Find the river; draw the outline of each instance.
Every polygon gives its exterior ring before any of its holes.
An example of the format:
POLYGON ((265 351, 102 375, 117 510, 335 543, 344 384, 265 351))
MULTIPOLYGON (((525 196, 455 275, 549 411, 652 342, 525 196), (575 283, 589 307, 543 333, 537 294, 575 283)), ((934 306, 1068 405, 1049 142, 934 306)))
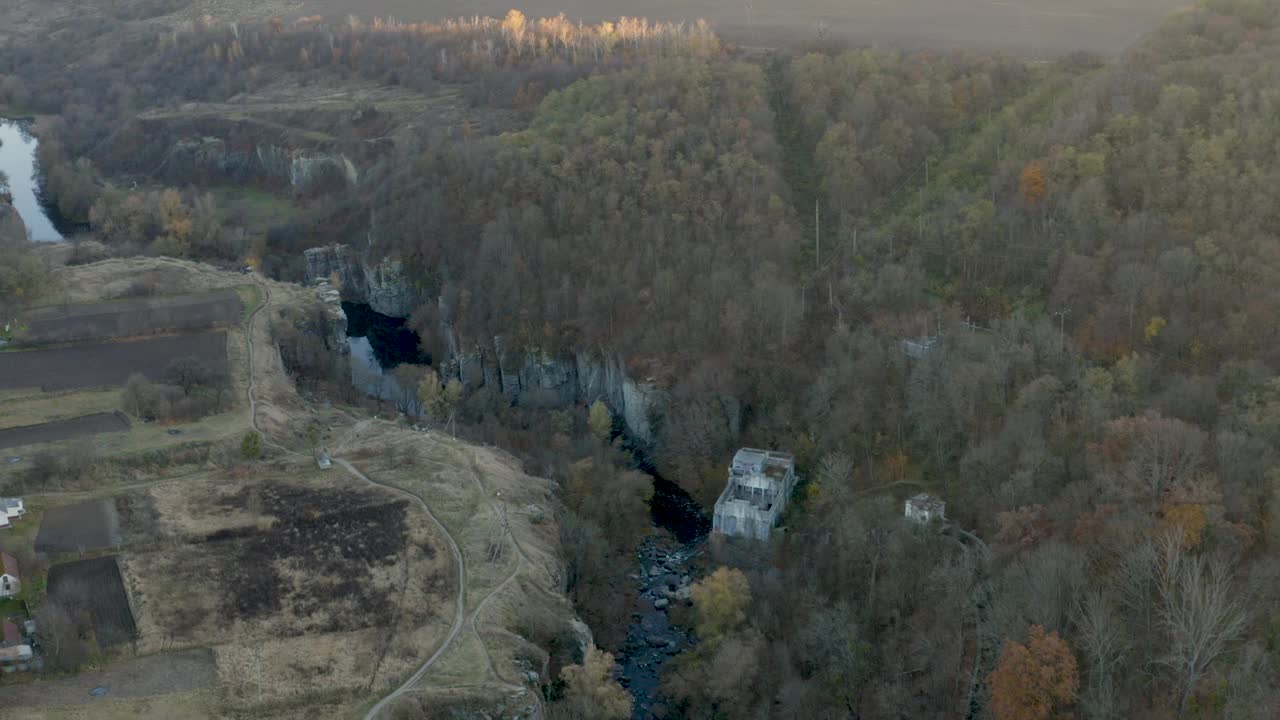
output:
POLYGON ((25 128, 22 123, 6 119, 0 119, 0 171, 7 177, 9 190, 14 206, 26 226, 30 238, 37 241, 48 242, 62 240, 63 236, 55 226, 50 214, 41 203, 39 199, 35 154, 38 142, 25 128))
POLYGON ((401 412, 416 414, 421 410, 414 387, 402 387, 393 370, 401 364, 428 364, 431 358, 420 352, 417 334, 405 326, 405 319, 386 316, 373 311, 368 305, 343 302, 342 307, 347 319, 347 326, 352 384, 367 395, 391 402, 401 412))
MULTIPOLYGON (((701 575, 699 559, 712 522, 700 506, 678 485, 661 477, 646 460, 642 449, 629 447, 640 469, 653 477, 654 494, 649 506, 652 524, 665 532, 644 539, 637 552, 636 566, 630 577, 638 593, 623 647, 612 649, 621 668, 620 680, 633 696, 633 720, 649 720, 659 700, 658 681, 661 666, 694 643, 689 630, 672 624, 668 613, 673 605, 690 602, 690 587, 701 575)), ((353 386, 369 395, 390 401, 402 412, 415 413, 417 408, 412 388, 402 388, 393 369, 402 363, 425 364, 431 360, 420 352, 417 334, 405 326, 405 320, 381 315, 365 305, 343 302, 347 321, 353 386)))

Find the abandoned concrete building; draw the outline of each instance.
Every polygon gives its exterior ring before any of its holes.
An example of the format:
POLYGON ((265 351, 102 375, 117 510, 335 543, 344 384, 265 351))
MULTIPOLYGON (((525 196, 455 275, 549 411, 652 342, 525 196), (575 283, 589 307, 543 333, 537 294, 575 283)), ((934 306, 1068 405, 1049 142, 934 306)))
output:
POLYGON ((906 499, 904 513, 906 518, 919 523, 926 524, 936 519, 940 520, 945 519, 945 502, 935 496, 925 493, 921 493, 906 499))
POLYGON ((713 531, 725 535, 767 540, 772 529, 782 515, 795 483, 794 458, 791 454, 743 447, 736 453, 730 466, 728 484, 714 506, 713 531))

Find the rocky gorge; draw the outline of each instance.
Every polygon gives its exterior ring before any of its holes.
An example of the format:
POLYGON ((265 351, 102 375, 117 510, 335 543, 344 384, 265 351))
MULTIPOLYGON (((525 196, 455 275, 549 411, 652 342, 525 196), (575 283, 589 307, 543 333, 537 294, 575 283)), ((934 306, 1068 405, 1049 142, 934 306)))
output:
MULTIPOLYGON (((632 378, 622 357, 604 350, 554 354, 533 349, 516 350, 506 347, 501 336, 477 339, 461 337, 448 322, 447 312, 442 312, 441 336, 447 339, 450 356, 445 362, 436 362, 470 388, 491 387, 514 402, 552 406, 566 406, 603 400, 623 423, 629 437, 646 446, 654 443, 667 396, 662 386, 650 378, 632 378)), ((376 312, 395 318, 409 318, 425 298, 398 258, 370 259, 350 245, 338 244, 305 250, 306 276, 310 285, 335 279, 344 300, 368 305, 376 312)))

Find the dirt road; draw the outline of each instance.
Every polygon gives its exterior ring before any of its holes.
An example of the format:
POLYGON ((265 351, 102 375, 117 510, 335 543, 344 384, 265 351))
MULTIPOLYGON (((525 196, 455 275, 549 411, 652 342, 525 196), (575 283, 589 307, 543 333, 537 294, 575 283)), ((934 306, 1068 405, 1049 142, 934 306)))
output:
POLYGON ((401 685, 376 703, 365 715, 365 720, 375 720, 396 698, 416 685, 431 667, 444 655, 464 626, 466 583, 463 557, 457 544, 445 527, 433 513, 428 505, 416 494, 371 480, 345 459, 338 458, 334 460, 349 473, 368 484, 389 490, 416 503, 428 516, 439 532, 446 540, 457 569, 456 587, 457 593, 455 600, 456 612, 448 634, 437 650, 401 685))

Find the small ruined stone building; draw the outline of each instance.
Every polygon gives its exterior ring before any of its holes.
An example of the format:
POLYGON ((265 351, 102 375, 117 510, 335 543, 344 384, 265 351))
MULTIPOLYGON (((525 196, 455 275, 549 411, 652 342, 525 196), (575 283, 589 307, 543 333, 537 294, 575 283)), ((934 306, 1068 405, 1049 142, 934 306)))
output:
POLYGON ((945 503, 935 496, 925 493, 921 493, 905 500, 905 518, 924 524, 932 521, 945 519, 945 503))
POLYGON ((728 483, 715 505, 712 531, 726 535, 767 540, 772 529, 784 511, 795 482, 794 459, 790 454, 744 447, 736 453, 730 466, 728 483))

